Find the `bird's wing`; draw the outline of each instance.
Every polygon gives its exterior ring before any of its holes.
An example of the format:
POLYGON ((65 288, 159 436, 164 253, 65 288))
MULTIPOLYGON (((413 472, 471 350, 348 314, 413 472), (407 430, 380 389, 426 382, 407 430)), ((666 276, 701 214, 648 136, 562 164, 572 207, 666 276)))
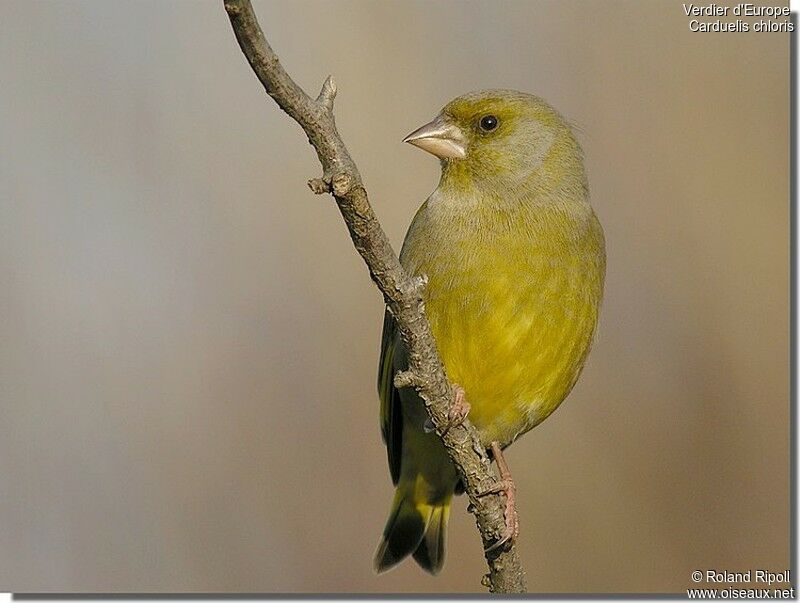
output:
POLYGON ((392 481, 396 485, 399 479, 402 448, 402 429, 403 423, 401 405, 399 393, 394 384, 394 361, 397 339, 397 329, 395 320, 387 308, 384 320, 378 376, 378 390, 381 402, 381 432, 387 448, 388 460, 392 481))

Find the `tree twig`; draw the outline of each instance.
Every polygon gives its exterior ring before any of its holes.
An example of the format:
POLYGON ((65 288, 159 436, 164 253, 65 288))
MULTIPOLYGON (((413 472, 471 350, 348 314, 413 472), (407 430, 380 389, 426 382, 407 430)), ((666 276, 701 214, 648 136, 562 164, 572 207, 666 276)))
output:
MULTIPOLYGON (((453 401, 454 391, 446 376, 425 314, 422 295, 426 282, 424 278, 411 277, 403 269, 371 207, 358 170, 336 129, 332 106, 337 89, 332 78, 328 77, 316 99, 311 98, 288 75, 265 38, 249 0, 224 0, 224 5, 239 44, 251 67, 272 99, 302 127, 316 152, 323 169, 323 176, 308 182, 315 194, 331 193, 335 199, 357 250, 364 260, 389 309, 394 316, 402 338, 409 351, 408 370, 397 376, 397 386, 413 386, 425 402, 432 421, 461 477, 486 551, 502 537, 505 528, 504 501, 501 495, 479 496, 497 482, 476 429, 468 421, 448 429, 448 411, 453 401)), ((525 592, 525 578, 515 545, 510 545, 485 553, 490 572, 482 582, 492 591, 501 593, 525 592)))

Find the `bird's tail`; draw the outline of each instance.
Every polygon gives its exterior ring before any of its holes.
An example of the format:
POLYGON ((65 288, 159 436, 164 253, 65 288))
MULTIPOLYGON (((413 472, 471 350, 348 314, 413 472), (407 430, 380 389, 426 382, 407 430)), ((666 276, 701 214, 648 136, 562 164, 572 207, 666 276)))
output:
POLYGON ((383 537, 376 553, 374 563, 376 571, 380 573, 392 568, 410 554, 422 568, 432 574, 437 574, 443 566, 445 554, 445 537, 452 495, 448 495, 434 503, 419 499, 415 495, 415 489, 406 485, 401 481, 396 491, 391 511, 384 530, 383 537))

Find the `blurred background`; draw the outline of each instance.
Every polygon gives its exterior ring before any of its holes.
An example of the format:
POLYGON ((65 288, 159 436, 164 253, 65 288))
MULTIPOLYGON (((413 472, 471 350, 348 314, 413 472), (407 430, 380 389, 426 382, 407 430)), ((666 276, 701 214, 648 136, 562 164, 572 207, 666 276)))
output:
MULTIPOLYGON (((221 2, 108 1, 0 2, 0 465, 0 591, 413 591, 482 591, 482 546, 463 497, 455 501, 445 571, 433 579, 408 561, 390 574, 374 576, 371 563, 393 493, 379 430, 375 381, 383 306, 330 198, 311 195, 305 181, 320 174, 316 158, 299 128, 267 98, 236 44, 221 2)), ((540 94, 576 123, 585 150, 593 201, 608 240, 608 278, 600 334, 583 377, 558 412, 511 448, 508 457, 519 488, 522 554, 532 590, 547 592, 675 592, 689 587, 691 570, 787 569, 789 550, 788 246, 789 40, 787 34, 692 33, 680 2, 359 1, 287 0, 255 3, 264 30, 290 73, 313 94, 330 72, 338 82, 337 121, 390 238, 398 248, 414 211, 438 183, 438 162, 400 141, 452 98, 473 88, 508 87, 540 94)))

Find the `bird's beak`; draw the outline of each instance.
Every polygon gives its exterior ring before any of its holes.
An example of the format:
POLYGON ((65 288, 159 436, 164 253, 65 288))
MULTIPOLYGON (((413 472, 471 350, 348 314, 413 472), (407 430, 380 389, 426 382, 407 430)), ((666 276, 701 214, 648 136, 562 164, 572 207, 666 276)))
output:
POLYGON ((462 159, 466 157, 466 140, 462 130, 443 115, 439 115, 432 121, 419 128, 404 138, 403 142, 409 143, 422 149, 442 159, 462 159))

